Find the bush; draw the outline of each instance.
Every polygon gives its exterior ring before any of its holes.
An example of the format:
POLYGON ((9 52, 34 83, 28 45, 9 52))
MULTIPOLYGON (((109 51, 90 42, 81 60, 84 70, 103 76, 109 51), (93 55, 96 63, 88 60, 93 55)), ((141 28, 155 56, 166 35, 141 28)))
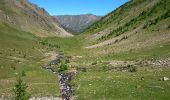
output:
POLYGON ((16 70, 16 67, 12 65, 11 68, 14 70, 16 70))
POLYGON ((115 37, 117 37, 121 34, 119 33, 117 33, 116 32, 115 37))
POLYGON ((71 62, 70 61, 68 58, 67 58, 65 61, 66 64, 71 62))
POLYGON ((25 71, 22 71, 21 75, 22 77, 26 76, 25 71))
POLYGON ((28 87, 21 79, 20 77, 17 81, 16 85, 15 83, 15 88, 13 89, 15 97, 14 96, 14 100, 28 100, 30 96, 26 91, 26 90, 28 87))
POLYGON ((68 65, 64 63, 63 63, 59 65, 59 72, 60 72, 64 71, 68 69, 68 65))
POLYGON ((24 53, 23 58, 26 58, 26 54, 25 55, 24 53))
POLYGON ((90 65, 97 65, 97 62, 94 62, 90 65))
POLYGON ((168 27, 169 29, 170 27, 170 23, 168 27))
POLYGON ((136 67, 132 65, 128 65, 129 71, 130 72, 137 72, 137 67, 136 67))
POLYGON ((103 71, 108 71, 109 69, 109 67, 107 65, 103 65, 102 68, 103 71))
POLYGON ((48 44, 46 40, 38 42, 42 45, 44 45, 48 44))
POLYGON ((60 64, 59 72, 60 72, 64 71, 68 69, 67 64, 62 64, 61 66, 60 64))
POLYGON ((146 11, 142 11, 144 12, 140 13, 139 17, 140 16, 146 15, 146 11))

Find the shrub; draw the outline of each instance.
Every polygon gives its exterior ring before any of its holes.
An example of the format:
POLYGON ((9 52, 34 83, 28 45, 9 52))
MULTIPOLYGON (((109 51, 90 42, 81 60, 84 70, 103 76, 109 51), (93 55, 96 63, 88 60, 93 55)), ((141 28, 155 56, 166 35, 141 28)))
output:
POLYGON ((16 70, 16 67, 12 65, 11 68, 14 70, 16 70))
POLYGON ((169 29, 170 27, 170 23, 168 27, 169 29))
POLYGON ((66 71, 68 69, 68 65, 62 62, 61 63, 59 66, 59 72, 66 71))
POLYGON ((115 35, 116 37, 120 35, 121 34, 117 33, 115 35))
POLYGON ((23 58, 26 58, 26 54, 25 55, 24 53, 23 58))
POLYGON ((107 65, 103 65, 102 68, 103 71, 108 71, 109 69, 109 67, 107 65))
POLYGON ((146 11, 143 11, 142 14, 141 12, 139 16, 142 16, 146 14, 146 11))
POLYGON ((66 64, 62 64, 60 67, 59 72, 64 71, 68 69, 66 64))
POLYGON ((47 40, 44 40, 39 42, 41 45, 47 45, 48 44, 47 40))
POLYGON ((65 61, 66 65, 68 63, 70 63, 70 61, 68 57, 65 61))
POLYGON ((136 67, 132 65, 128 65, 129 71, 130 72, 137 72, 137 67, 136 67))
POLYGON ((56 48, 60 48, 60 46, 59 45, 55 45, 56 48))
POLYGON ((30 96, 26 91, 26 90, 28 87, 21 79, 20 77, 17 81, 16 85, 15 83, 15 88, 13 89, 15 97, 14 96, 14 100, 28 100, 30 96))
POLYGON ((94 62, 90 65, 97 65, 97 62, 94 62))
POLYGON ((24 69, 21 74, 22 77, 26 76, 24 69))

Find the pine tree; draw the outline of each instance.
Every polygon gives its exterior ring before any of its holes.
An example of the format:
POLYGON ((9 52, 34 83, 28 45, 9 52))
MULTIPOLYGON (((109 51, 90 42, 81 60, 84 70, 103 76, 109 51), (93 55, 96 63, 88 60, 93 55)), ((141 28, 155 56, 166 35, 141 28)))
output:
POLYGON ((20 77, 17 81, 16 85, 15 83, 14 93, 15 95, 14 100, 28 100, 30 96, 28 94, 26 91, 26 90, 28 87, 22 80, 20 77))

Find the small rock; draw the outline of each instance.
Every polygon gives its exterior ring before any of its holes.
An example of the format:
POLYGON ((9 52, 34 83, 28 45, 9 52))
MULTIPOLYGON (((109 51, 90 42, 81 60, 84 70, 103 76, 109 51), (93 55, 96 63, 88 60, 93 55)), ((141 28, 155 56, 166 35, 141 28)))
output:
POLYGON ((170 79, 167 77, 163 77, 164 82, 165 81, 168 81, 170 79))
POLYGON ((141 80, 144 80, 144 76, 143 77, 142 75, 141 80))
POLYGON ((13 74, 18 75, 17 71, 16 73, 13 74))
POLYGON ((77 68, 77 70, 80 70, 82 72, 87 72, 87 69, 84 67, 80 67, 82 68, 77 68))
POLYGON ((141 85, 137 85, 136 88, 141 88, 141 85))
POLYGON ((162 77, 161 76, 160 81, 168 81, 170 79, 167 77, 162 77))
POLYGON ((161 44, 160 48, 164 47, 162 46, 161 44))

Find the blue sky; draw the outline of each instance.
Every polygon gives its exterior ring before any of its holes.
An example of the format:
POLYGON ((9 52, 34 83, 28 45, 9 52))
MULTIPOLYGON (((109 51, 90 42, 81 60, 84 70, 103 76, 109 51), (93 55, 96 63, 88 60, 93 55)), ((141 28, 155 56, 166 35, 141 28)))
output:
POLYGON ((85 14, 89 13, 97 15, 105 15, 130 0, 28 0, 31 2, 38 5, 38 6, 46 9, 50 14, 51 15, 74 15, 85 14))

